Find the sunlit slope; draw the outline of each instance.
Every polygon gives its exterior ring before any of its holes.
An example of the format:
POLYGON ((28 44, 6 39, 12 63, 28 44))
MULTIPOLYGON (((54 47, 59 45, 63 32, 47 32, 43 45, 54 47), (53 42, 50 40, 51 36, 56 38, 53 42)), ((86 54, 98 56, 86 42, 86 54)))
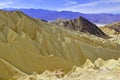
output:
POLYGON ((116 43, 120 44, 120 22, 113 22, 113 23, 106 25, 102 27, 101 26, 101 30, 105 32, 105 33, 111 37, 109 40, 116 43))
POLYGON ((8 80, 8 79, 13 77, 14 76, 25 76, 28 75, 24 73, 19 70, 12 65, 6 61, 0 58, 0 80, 8 80))
POLYGON ((38 72, 39 73, 43 72, 44 70, 48 70, 63 69, 63 71, 69 71, 72 67, 73 65, 80 66, 89 58, 92 62, 93 61, 100 57, 101 58, 105 60, 113 58, 116 59, 120 57, 120 47, 118 44, 114 44, 112 43, 97 37, 83 34, 84 33, 79 33, 73 32, 60 28, 51 25, 36 19, 31 18, 21 12, 15 11, 17 12, 10 12, 0 11, 0 58, 1 58, 7 61, 12 65, 19 69, 23 72, 28 73, 38 72))

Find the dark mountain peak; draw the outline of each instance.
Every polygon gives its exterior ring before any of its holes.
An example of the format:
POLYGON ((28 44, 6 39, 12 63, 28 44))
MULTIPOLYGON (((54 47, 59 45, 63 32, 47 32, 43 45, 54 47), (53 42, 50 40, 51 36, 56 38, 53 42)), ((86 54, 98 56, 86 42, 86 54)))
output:
POLYGON ((78 18, 77 19, 82 20, 85 21, 83 20, 88 20, 81 16, 78 18))
POLYGON ((86 33, 98 36, 99 37, 107 37, 107 35, 103 32, 94 24, 88 20, 81 16, 80 17, 72 20, 65 20, 67 21, 60 19, 58 20, 60 21, 56 21, 58 25, 59 23, 60 27, 62 23, 62 27, 63 26, 68 29, 78 31, 85 33, 86 33))
POLYGON ((84 27, 87 27, 85 26, 89 27, 91 25, 97 26, 85 18, 81 16, 80 17, 72 20, 74 22, 80 23, 78 24, 81 25, 84 27))

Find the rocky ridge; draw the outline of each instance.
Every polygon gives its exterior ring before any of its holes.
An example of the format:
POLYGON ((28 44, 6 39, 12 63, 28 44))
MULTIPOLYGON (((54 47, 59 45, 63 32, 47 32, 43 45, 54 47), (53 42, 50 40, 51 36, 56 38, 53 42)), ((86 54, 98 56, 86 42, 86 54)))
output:
POLYGON ((58 19, 54 22, 51 23, 54 24, 59 25, 59 27, 63 27, 67 29, 81 32, 94 35, 100 37, 105 38, 109 37, 107 35, 94 24, 88 20, 84 18, 81 16, 80 17, 72 20, 58 19))

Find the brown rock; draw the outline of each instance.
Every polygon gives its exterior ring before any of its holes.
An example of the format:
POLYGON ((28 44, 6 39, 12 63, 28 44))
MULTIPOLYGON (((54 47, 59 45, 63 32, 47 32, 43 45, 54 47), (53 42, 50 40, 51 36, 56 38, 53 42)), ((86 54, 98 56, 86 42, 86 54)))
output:
POLYGON ((72 20, 56 19, 58 20, 56 22, 61 26, 63 26, 68 29, 78 31, 85 33, 86 33, 98 36, 99 37, 107 38, 108 36, 103 32, 94 24, 88 20, 84 18, 81 16, 79 18, 72 20))

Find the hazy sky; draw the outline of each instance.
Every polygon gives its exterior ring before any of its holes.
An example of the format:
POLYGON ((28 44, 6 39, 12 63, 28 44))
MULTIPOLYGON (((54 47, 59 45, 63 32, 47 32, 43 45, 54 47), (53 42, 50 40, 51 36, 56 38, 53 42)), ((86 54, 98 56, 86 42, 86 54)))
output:
POLYGON ((0 8, 35 8, 39 9, 37 8, 43 9, 56 10, 60 11, 63 10, 72 11, 86 13, 120 13, 120 0, 0 0, 0 8))

